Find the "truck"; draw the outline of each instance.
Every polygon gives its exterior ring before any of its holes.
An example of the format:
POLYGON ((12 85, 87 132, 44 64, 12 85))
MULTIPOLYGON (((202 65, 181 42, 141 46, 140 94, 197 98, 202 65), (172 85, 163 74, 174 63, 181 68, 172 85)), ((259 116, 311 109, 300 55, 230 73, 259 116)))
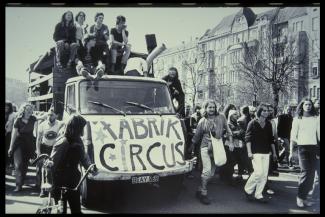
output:
MULTIPOLYGON (((37 68, 39 72, 43 70, 43 75, 36 79, 30 79, 29 88, 29 101, 34 104, 39 111, 44 111, 52 105, 63 121, 67 120, 71 115, 76 114, 82 115, 87 121, 84 131, 83 140, 86 152, 91 162, 96 164, 99 172, 95 175, 88 175, 82 186, 81 195, 83 205, 90 206, 99 200, 99 196, 106 189, 113 197, 116 184, 126 183, 132 185, 148 185, 148 183, 155 183, 161 185, 163 189, 179 192, 185 174, 191 171, 196 161, 196 157, 187 160, 186 153, 187 149, 186 128, 183 120, 176 113, 167 84, 163 79, 154 78, 153 66, 150 70, 149 77, 131 76, 105 75, 95 82, 87 79, 82 76, 77 76, 73 69, 66 71, 59 70, 55 65, 50 63, 51 55, 43 56, 30 67, 37 68), (50 62, 42 66, 42 63, 50 62)), ((164 45, 156 48, 149 54, 132 53, 131 58, 144 58, 150 66, 154 58, 165 49, 164 45)))

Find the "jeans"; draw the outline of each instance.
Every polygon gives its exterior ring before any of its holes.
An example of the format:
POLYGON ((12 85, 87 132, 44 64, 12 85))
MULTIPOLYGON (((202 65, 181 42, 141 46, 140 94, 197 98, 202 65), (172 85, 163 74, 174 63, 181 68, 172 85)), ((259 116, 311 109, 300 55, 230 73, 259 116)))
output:
POLYGON ((316 157, 316 153, 317 149, 316 145, 299 145, 298 148, 299 163, 301 170, 299 178, 298 195, 299 198, 305 200, 310 190, 312 190, 313 186, 316 168, 317 161, 316 157))
POLYGON ((210 157, 208 149, 208 147, 205 147, 201 148, 201 157, 203 169, 202 167, 201 182, 201 184, 198 189, 198 191, 200 191, 202 195, 207 195, 207 186, 208 182, 214 175, 216 168, 216 166, 212 157, 210 157))
POLYGON ((263 198, 263 190, 267 181, 268 173, 270 158, 270 154, 260 154, 256 153, 258 154, 253 154, 253 157, 252 162, 254 171, 248 179, 244 188, 247 194, 253 194, 255 190, 255 198, 258 199, 263 198))
POLYGON ((15 150, 13 154, 14 158, 15 171, 16 177, 16 186, 17 186, 21 187, 24 183, 24 182, 28 168, 29 154, 26 153, 25 148, 18 146, 16 150, 15 150))

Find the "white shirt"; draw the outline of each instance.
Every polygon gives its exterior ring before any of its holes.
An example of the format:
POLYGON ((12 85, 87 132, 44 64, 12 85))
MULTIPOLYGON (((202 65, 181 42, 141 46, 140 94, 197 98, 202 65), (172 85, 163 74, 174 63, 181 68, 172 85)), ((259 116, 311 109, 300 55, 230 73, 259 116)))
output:
POLYGON ((125 73, 132 70, 137 70, 142 76, 144 71, 148 71, 148 69, 147 62, 143 59, 139 57, 133 57, 135 58, 130 58, 127 62, 127 63, 126 67, 124 71, 125 73))
POLYGON ((314 116, 310 117, 303 117, 299 120, 296 116, 293 120, 291 132, 291 140, 296 142, 299 145, 316 145, 318 140, 319 142, 320 140, 320 120, 319 116, 314 116))
POLYGON ((50 125, 48 120, 44 120, 39 126, 39 133, 41 133, 43 134, 42 139, 42 144, 48 145, 49 146, 53 146, 55 142, 57 137, 58 137, 58 133, 60 128, 62 124, 62 122, 57 120, 55 121, 54 125, 50 125))

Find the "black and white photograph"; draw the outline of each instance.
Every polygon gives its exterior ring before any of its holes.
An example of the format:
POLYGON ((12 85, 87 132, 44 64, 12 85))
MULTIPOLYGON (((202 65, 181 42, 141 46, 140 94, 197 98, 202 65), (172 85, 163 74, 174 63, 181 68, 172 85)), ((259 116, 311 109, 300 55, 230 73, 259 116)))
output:
POLYGON ((5 11, 5 214, 251 214, 320 214, 320 3, 296 5, 282 3, 249 5, 238 3, 207 4, 189 3, 170 4, 140 3, 115 5, 111 3, 75 4, 57 3, 40 4, 6 3, 5 11))

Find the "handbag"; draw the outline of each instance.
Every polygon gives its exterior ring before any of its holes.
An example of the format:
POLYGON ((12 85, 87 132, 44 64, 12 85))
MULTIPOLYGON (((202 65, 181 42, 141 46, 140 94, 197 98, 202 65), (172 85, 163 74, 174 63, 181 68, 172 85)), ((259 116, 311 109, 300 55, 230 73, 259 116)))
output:
POLYGON ((224 147, 224 145, 222 139, 218 139, 212 136, 211 132, 210 130, 210 135, 212 147, 213 153, 214 161, 217 166, 221 166, 225 164, 227 160, 226 153, 224 147))

